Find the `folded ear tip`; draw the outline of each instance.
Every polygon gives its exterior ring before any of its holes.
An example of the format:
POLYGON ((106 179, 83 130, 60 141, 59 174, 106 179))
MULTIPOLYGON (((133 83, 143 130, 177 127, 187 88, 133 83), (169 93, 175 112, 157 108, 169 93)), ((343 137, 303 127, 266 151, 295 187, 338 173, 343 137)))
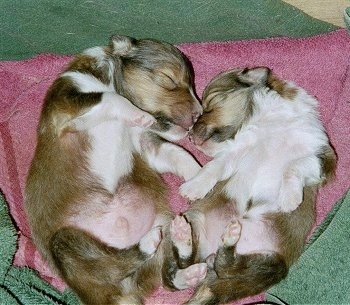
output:
POLYGON ((266 83, 267 80, 270 73, 271 73, 271 69, 267 67, 263 66, 259 66, 257 67, 249 68, 245 68, 242 72, 242 76, 244 76, 244 80, 245 79, 251 83, 256 84, 262 84, 266 83))
POLYGON ((130 51, 133 47, 135 40, 134 38, 128 36, 118 35, 112 35, 110 41, 113 52, 113 54, 121 56, 125 55, 130 52, 130 51))

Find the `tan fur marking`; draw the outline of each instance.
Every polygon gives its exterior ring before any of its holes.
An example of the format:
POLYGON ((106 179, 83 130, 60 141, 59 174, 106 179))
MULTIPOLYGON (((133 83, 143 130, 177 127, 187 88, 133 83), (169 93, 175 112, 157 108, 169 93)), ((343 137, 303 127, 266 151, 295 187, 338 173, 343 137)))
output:
POLYGON ((81 54, 76 57, 68 66, 65 71, 76 71, 84 73, 87 73, 92 75, 101 81, 105 84, 107 84, 112 80, 109 78, 108 71, 104 68, 106 67, 100 67, 97 62, 96 58, 89 56, 90 55, 81 54))
POLYGON ((335 176, 335 174, 337 159, 336 155, 332 147, 330 146, 326 146, 320 156, 322 169, 325 180, 323 181, 323 185, 333 180, 335 176))
POLYGON ((295 99, 297 93, 297 89, 296 88, 292 88, 287 85, 287 83, 279 79, 279 78, 272 74, 269 74, 268 79, 267 81, 269 86, 284 98, 292 101, 293 100, 295 99))

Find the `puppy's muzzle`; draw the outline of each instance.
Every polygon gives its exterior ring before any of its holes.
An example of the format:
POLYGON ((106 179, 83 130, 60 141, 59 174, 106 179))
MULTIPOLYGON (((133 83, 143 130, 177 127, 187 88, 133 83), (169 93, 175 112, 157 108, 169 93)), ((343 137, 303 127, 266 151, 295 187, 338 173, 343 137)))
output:
POLYGON ((186 130, 191 130, 194 125, 198 120, 202 113, 202 108, 198 102, 198 106, 197 104, 192 107, 192 109, 184 110, 181 113, 179 112, 176 119, 174 121, 175 124, 180 126, 186 130))
POLYGON ((190 142, 191 142, 196 146, 202 146, 206 141, 210 139, 213 134, 213 129, 211 126, 207 125, 205 121, 202 115, 199 119, 198 117, 196 122, 193 127, 188 134, 190 142))

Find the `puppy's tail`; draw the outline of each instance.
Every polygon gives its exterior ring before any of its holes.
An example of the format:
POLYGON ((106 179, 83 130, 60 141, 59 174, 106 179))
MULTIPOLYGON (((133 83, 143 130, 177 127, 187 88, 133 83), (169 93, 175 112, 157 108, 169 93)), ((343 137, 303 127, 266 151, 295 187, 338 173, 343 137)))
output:
POLYGON ((211 305, 225 303, 261 293, 287 276, 288 271, 288 267, 282 256, 275 252, 271 252, 266 254, 234 255, 234 250, 231 248, 220 249, 218 254, 214 269, 210 271, 205 281, 199 286, 190 300, 185 305, 211 305))

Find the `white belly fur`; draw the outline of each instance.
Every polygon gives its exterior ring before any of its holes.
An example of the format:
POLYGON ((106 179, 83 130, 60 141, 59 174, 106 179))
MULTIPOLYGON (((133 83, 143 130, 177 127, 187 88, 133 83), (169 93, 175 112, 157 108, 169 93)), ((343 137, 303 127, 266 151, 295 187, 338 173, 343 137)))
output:
POLYGON ((118 184, 121 177, 126 176, 131 173, 133 166, 132 154, 133 152, 133 146, 129 132, 129 128, 122 123, 115 120, 110 120, 97 125, 88 130, 91 141, 91 152, 89 158, 89 165, 91 170, 100 180, 105 189, 111 193, 112 197, 107 198, 102 195, 92 198, 87 197, 71 214, 68 223, 89 232, 105 243, 113 247, 120 248, 126 248, 139 242, 142 236, 146 234, 152 227, 156 225, 157 219, 154 203, 147 196, 142 189, 137 187, 131 183, 118 184))

